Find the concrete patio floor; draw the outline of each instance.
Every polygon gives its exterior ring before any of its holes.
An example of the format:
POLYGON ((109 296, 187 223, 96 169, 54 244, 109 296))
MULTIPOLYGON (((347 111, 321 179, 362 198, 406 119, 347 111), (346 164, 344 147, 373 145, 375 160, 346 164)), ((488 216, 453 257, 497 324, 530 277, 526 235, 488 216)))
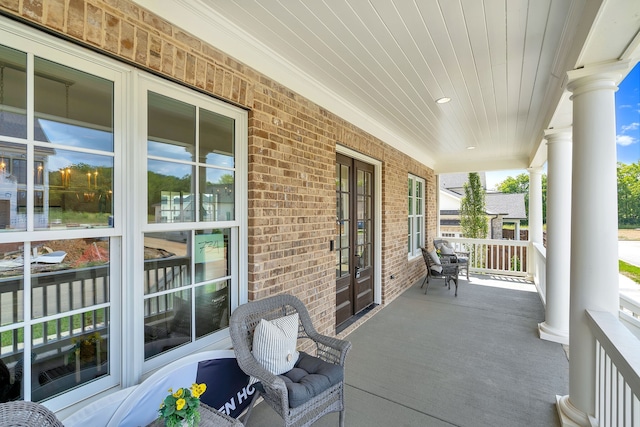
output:
MULTIPOLYGON (((555 407, 555 396, 568 394, 568 361, 562 345, 538 339, 537 324, 544 320, 544 308, 532 284, 521 279, 484 275, 472 275, 469 282, 461 278, 457 299, 443 284, 442 279, 433 280, 426 296, 418 281, 395 300, 371 316, 345 338, 354 343, 346 363, 346 426, 450 426, 497 426, 522 427, 559 425, 555 407)), ((247 427, 281 426, 281 419, 263 402, 255 408, 247 427)), ((328 414, 313 426, 338 426, 338 414, 328 414)))

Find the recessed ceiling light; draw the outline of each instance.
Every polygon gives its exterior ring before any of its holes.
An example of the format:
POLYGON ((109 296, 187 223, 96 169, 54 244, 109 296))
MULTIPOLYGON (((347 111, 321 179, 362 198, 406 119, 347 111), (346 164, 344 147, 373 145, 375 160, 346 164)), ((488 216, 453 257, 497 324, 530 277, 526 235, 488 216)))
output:
POLYGON ((467 146, 467 149, 469 150, 473 150, 477 147, 473 146, 467 146))
POLYGON ((451 98, 447 97, 442 97, 438 99, 437 98, 435 102, 439 104, 442 104, 447 103, 451 101, 451 98))

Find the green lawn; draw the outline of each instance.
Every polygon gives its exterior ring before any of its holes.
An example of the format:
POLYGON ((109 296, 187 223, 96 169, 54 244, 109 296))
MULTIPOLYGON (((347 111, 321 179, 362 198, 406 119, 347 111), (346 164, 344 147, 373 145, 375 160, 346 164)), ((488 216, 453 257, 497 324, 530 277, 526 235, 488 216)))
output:
POLYGON ((619 259, 619 272, 635 281, 636 283, 640 284, 640 267, 635 266, 627 263, 619 259))

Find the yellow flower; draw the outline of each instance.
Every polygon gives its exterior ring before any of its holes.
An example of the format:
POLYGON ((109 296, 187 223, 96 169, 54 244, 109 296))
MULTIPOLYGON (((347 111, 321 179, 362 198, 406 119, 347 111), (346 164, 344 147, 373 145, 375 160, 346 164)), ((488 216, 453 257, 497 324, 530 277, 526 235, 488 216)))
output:
POLYGON ((184 399, 181 398, 176 401, 176 410, 180 411, 181 410, 183 409, 186 403, 185 399, 184 399))
POLYGON ((184 394, 184 389, 182 388, 179 389, 172 395, 176 398, 181 398, 184 394))
POLYGON ((192 386, 191 390, 193 397, 198 398, 206 391, 206 384, 202 383, 203 384, 195 384, 195 382, 192 386))

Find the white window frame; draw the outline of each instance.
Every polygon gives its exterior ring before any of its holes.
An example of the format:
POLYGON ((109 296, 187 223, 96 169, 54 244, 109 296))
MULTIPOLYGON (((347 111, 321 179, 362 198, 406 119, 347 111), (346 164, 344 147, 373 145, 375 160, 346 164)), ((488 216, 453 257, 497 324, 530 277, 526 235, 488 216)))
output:
POLYGON ((412 206, 408 214, 408 220, 409 228, 407 231, 408 240, 410 244, 408 248, 408 259, 412 259, 421 256, 421 248, 425 242, 425 197, 426 183, 424 179, 409 173, 408 178, 408 185, 412 187, 412 191, 407 193, 408 199, 408 205, 412 206), (416 191, 419 187, 417 183, 421 183, 422 193, 419 198, 416 191), (416 233, 418 224, 420 226, 421 234, 416 233), (421 211, 421 214, 416 213, 421 211))

